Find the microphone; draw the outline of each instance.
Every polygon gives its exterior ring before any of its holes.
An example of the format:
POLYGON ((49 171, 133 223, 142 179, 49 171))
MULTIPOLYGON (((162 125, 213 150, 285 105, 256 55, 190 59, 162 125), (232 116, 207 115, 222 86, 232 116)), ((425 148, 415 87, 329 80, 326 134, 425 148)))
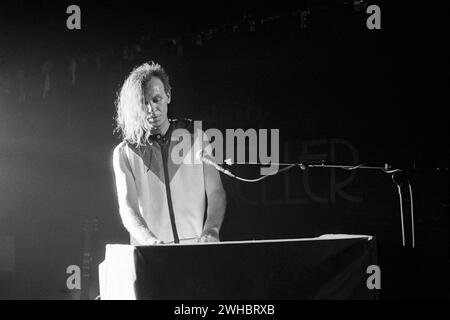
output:
POLYGON ((235 177, 235 175, 229 171, 223 168, 219 165, 214 162, 210 159, 209 159, 202 155, 204 151, 203 150, 199 150, 196 154, 196 158, 204 163, 208 164, 212 166, 217 170, 231 177, 235 177))

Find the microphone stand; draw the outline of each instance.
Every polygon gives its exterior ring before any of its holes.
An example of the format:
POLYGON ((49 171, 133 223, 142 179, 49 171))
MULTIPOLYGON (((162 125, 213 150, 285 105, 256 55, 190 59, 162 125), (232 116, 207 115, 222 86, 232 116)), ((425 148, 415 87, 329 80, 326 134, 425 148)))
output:
MULTIPOLYGON (((411 235, 412 239, 412 248, 415 248, 415 233, 414 210, 412 186, 410 180, 405 176, 405 171, 411 170, 415 171, 426 170, 432 170, 438 172, 448 172, 448 168, 433 167, 429 168, 418 168, 414 165, 412 169, 393 169, 392 166, 386 163, 382 166, 371 166, 366 164, 352 165, 345 165, 329 164, 324 160, 318 162, 281 163, 268 163, 272 165, 284 166, 288 166, 277 171, 278 173, 298 166, 301 170, 305 170, 309 168, 324 168, 341 169, 349 171, 362 169, 369 170, 377 170, 391 175, 392 180, 397 187, 399 198, 401 226, 402 244, 404 248, 406 246, 405 235, 405 224, 404 219, 402 186, 406 183, 408 186, 410 202, 411 235)), ((220 165, 216 164, 216 169, 221 171, 232 177, 245 182, 256 182, 269 177, 269 175, 260 177, 255 179, 244 179, 233 174, 228 170, 223 169, 220 165)), ((268 165, 261 163, 236 163, 228 159, 223 162, 228 165, 236 164, 259 165, 268 165)))

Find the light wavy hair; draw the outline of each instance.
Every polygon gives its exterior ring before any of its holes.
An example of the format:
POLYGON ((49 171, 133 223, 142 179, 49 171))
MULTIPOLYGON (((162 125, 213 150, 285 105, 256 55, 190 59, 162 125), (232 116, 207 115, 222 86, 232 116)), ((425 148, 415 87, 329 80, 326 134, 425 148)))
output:
POLYGON ((150 135, 150 129, 146 120, 147 116, 147 112, 145 104, 145 96, 144 92, 146 83, 153 77, 157 77, 162 81, 166 94, 170 96, 171 88, 168 75, 162 67, 157 63, 151 61, 134 68, 126 79, 118 92, 116 102, 116 113, 115 118, 116 126, 113 133, 117 132, 121 135, 122 139, 138 146, 145 145, 150 135))

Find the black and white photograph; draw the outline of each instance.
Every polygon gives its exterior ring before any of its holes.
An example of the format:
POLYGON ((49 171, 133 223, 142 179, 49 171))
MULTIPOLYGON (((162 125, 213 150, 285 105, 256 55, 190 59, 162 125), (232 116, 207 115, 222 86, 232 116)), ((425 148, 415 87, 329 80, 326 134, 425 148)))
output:
POLYGON ((449 151, 447 105, 436 97, 436 73, 444 74, 438 36, 430 14, 440 10, 437 4, 359 0, 333 0, 282 2, 254 2, 81 1, 7 0, 0 3, 0 300, 157 300, 155 307, 169 318, 263 317, 286 319, 286 310, 301 300, 449 300, 449 151))

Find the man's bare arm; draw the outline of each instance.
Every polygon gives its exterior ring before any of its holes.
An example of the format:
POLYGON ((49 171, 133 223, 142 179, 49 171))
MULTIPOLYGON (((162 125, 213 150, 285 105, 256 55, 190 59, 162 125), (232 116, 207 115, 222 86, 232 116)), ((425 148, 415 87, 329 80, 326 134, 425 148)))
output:
POLYGON ((200 241, 220 241, 219 235, 221 226, 224 218, 226 207, 226 195, 221 181, 219 172, 215 168, 208 164, 204 164, 204 176, 206 193, 208 201, 207 216, 200 241))
POLYGON ((121 154, 120 145, 114 149, 113 156, 113 164, 119 208, 120 215, 123 224, 130 234, 134 238, 142 245, 149 245, 158 243, 158 240, 148 227, 145 221, 140 214, 139 211, 136 186, 128 164, 121 154))

